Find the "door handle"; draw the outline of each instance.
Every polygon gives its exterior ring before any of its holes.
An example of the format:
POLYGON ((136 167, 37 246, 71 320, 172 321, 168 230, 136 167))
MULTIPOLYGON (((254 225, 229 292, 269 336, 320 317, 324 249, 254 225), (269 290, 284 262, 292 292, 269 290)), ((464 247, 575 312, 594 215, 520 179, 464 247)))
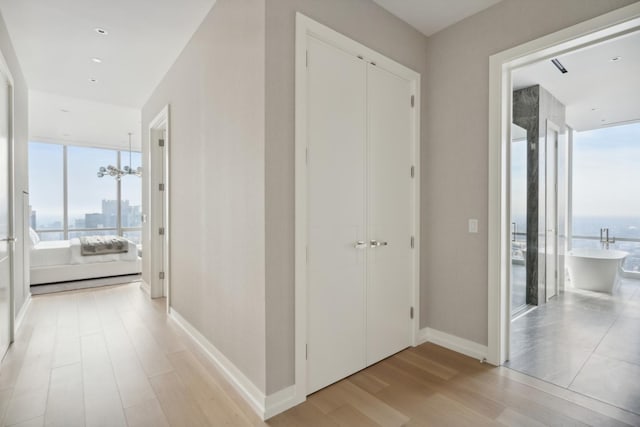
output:
POLYGON ((354 248, 359 249, 363 249, 367 248, 368 245, 367 242, 363 241, 358 241, 354 244, 354 248))
POLYGON ((384 241, 371 240, 370 243, 371 247, 375 248, 376 247, 383 246, 387 246, 388 244, 388 242, 384 241))
POLYGON ((0 242, 17 242, 17 238, 12 237, 9 237, 5 238, 0 238, 0 242))

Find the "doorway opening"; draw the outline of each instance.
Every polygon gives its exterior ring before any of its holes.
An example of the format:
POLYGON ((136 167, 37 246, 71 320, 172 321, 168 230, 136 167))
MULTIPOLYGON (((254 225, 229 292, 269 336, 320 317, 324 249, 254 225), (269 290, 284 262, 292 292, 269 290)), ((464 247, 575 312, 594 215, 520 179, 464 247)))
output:
POLYGON ((170 189, 169 172, 170 126, 169 106, 167 104, 149 124, 149 149, 147 156, 149 171, 148 191, 149 197, 149 217, 147 233, 150 250, 149 264, 150 280, 150 294, 152 298, 167 297, 167 310, 170 306, 170 250, 169 193, 170 189))
MULTIPOLYGON (((575 227, 583 222, 576 210, 580 205, 576 191, 579 185, 590 185, 594 197, 593 184, 585 184, 584 162, 578 162, 580 150, 576 142, 587 131, 616 128, 639 120, 637 99, 630 95, 637 79, 632 71, 626 81, 621 66, 621 57, 626 57, 632 70, 640 59, 635 53, 640 32, 640 6, 632 5, 491 57, 490 190, 489 334, 489 362, 498 365, 502 364, 556 385, 577 391, 637 413, 640 409, 629 396, 640 396, 640 388, 624 380, 640 373, 640 361, 630 359, 624 349, 637 352, 637 345, 631 337, 640 335, 640 323, 633 320, 640 310, 625 302, 635 294, 636 287, 625 270, 625 257, 616 258, 622 252, 614 244, 610 227, 600 226, 602 236, 587 230, 587 240, 596 245, 587 255, 578 253, 577 243, 582 237, 575 227), (610 288, 596 289, 579 272, 589 271, 588 277, 596 275, 584 259, 611 258, 610 288), (614 378, 609 385, 596 380, 603 377, 614 378)), ((621 212, 626 209, 624 191, 619 185, 609 185, 609 194, 619 194, 622 201, 613 211, 621 212)), ((585 173, 594 179, 606 166, 596 161, 597 167, 585 173)), ((635 230, 639 210, 625 224, 626 230, 635 230)), ((627 245, 640 243, 627 233, 618 242, 627 245)), ((612 223, 612 215, 596 220, 602 223, 612 223)), ((620 143, 610 139, 610 148, 620 143)))

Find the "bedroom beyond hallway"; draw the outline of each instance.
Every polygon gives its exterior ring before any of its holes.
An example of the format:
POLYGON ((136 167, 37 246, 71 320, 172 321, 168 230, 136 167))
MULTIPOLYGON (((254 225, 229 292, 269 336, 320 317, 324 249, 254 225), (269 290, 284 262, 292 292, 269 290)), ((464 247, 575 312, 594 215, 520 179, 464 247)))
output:
POLYGON ((29 279, 32 294, 37 294, 140 281, 144 250, 142 243, 142 161, 140 129, 140 110, 32 91, 30 97, 31 136, 28 146, 28 162, 29 190, 23 202, 28 230, 28 253, 30 268, 25 274, 29 279))

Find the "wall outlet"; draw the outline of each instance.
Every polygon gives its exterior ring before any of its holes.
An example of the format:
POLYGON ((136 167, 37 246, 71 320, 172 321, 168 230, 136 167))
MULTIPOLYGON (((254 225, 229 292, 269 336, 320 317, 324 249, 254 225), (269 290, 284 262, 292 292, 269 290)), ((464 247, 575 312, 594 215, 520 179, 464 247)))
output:
POLYGON ((469 219, 468 222, 468 232, 471 233, 478 233, 478 220, 476 219, 469 219))

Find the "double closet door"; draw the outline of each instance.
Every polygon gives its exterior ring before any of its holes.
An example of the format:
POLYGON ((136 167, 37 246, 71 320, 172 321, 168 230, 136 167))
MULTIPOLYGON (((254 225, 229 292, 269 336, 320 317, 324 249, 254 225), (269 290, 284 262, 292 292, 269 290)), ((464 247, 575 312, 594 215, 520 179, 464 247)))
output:
POLYGON ((412 298, 414 274, 413 240, 414 228, 414 183, 412 169, 414 163, 413 82, 363 58, 308 35, 307 92, 307 182, 308 186, 307 339, 307 392, 311 393, 412 345, 412 298))

